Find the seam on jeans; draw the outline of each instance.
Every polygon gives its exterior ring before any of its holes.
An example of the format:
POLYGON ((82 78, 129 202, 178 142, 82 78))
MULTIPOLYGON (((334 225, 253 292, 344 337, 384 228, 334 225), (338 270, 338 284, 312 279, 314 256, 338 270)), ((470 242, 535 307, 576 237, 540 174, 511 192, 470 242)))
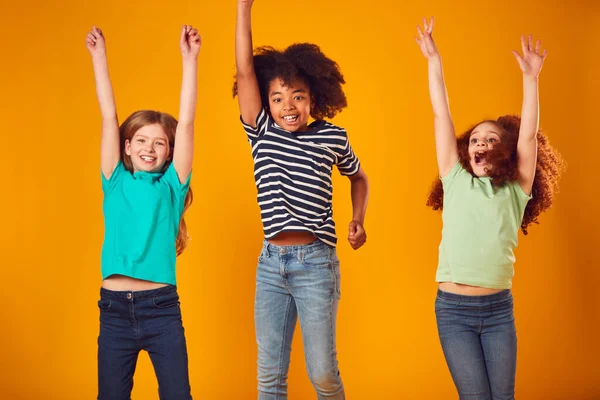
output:
POLYGON ((275 400, 279 399, 279 388, 281 384, 282 370, 283 355, 285 351, 285 346, 287 334, 288 326, 288 319, 290 307, 292 299, 290 295, 290 297, 288 297, 286 310, 284 318, 284 324, 282 345, 281 345, 279 357, 278 370, 276 389, 275 400))

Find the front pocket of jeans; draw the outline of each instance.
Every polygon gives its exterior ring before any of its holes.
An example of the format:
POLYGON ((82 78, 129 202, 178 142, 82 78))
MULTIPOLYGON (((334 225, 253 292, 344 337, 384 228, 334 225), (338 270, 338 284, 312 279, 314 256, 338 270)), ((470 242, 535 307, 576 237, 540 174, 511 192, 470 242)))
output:
POLYGON ((153 299, 153 303, 156 308, 162 309, 177 306, 180 304, 178 295, 175 293, 172 294, 155 297, 153 299))
POLYGON ((98 301, 98 307, 100 310, 101 311, 109 311, 111 307, 111 301, 109 300, 102 299, 98 301))
POLYGON ((456 309, 461 305, 461 301, 457 301, 443 300, 438 297, 436 300, 435 305, 435 312, 437 313, 441 313, 451 311, 456 309))
POLYGON ((314 268, 328 268, 332 265, 331 261, 330 252, 325 249, 323 250, 319 250, 307 253, 304 255, 303 264, 309 267, 314 268))

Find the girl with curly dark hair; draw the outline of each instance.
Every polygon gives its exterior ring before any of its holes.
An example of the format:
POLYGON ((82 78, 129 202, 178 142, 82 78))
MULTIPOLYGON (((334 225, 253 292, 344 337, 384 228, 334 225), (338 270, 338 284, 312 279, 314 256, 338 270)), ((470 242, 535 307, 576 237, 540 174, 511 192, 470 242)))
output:
POLYGON ((545 135, 538 131, 538 77, 547 53, 540 53, 540 40, 533 47, 532 38, 521 38, 523 55, 513 51, 523 74, 523 101, 521 117, 505 116, 477 124, 457 139, 449 109, 440 56, 432 38, 433 22, 424 20, 424 31, 419 26, 417 42, 428 63, 430 95, 433 109, 436 150, 440 179, 434 186, 427 203, 435 209, 443 209, 443 227, 436 281, 440 283, 435 306, 439 337, 448 366, 461 399, 514 399, 517 342, 511 291, 514 259, 519 227, 525 233, 541 212, 550 207, 563 165, 560 156, 551 148, 545 135))
POLYGON ((287 379, 292 338, 297 318, 300 319, 308 373, 319 399, 344 399, 345 395, 338 367, 335 338, 337 306, 340 295, 340 272, 336 249, 337 239, 332 209, 332 174, 333 166, 350 179, 353 214, 349 227, 348 239, 353 249, 359 249, 366 241, 364 226, 368 194, 368 179, 350 145, 345 130, 322 119, 333 117, 347 105, 342 86, 345 82, 337 64, 325 56, 315 44, 293 44, 282 52, 270 47, 252 48, 251 19, 252 0, 238 0, 236 32, 236 60, 237 72, 233 92, 238 97, 242 123, 252 150, 255 177, 264 232, 263 247, 258 260, 255 303, 255 324, 258 347, 258 399, 287 399, 287 379), (308 123, 311 116, 316 121, 308 123))

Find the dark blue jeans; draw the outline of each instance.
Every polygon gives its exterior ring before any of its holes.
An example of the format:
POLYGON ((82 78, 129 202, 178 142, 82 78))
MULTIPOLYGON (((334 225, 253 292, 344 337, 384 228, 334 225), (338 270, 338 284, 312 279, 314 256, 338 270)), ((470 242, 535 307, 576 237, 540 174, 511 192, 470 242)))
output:
POLYGON ((461 400, 514 400, 517 342, 513 311, 513 300, 510 290, 504 290, 496 294, 483 296, 464 296, 438 291, 435 307, 439 336, 446 360, 461 400))
POLYGON ((133 377, 139 352, 145 349, 149 354, 158 380, 160 400, 192 400, 188 374, 188 359, 178 294, 175 286, 167 286, 158 289, 143 291, 112 291, 101 288, 101 298, 98 304, 100 311, 100 332, 98 340, 98 400, 129 400, 133 385, 133 377))

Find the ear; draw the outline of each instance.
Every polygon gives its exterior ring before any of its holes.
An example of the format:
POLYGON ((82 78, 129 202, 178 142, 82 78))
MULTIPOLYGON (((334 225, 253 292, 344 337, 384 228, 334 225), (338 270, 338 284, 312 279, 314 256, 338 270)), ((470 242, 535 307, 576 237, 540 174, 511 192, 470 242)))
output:
POLYGON ((129 156, 131 156, 131 146, 130 141, 131 140, 127 139, 125 141, 125 153, 129 156))
POLYGON ((316 99, 315 95, 311 95, 311 102, 310 106, 311 110, 314 109, 314 108, 316 104, 316 99))

